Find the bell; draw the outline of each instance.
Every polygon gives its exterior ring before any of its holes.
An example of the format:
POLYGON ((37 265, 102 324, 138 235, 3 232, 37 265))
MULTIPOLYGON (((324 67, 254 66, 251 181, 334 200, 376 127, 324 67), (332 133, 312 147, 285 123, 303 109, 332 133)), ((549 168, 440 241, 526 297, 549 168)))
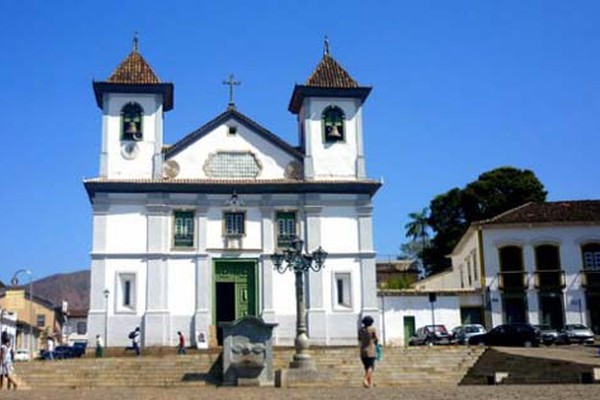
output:
POLYGON ((342 138, 342 136, 339 130, 338 129, 338 125, 332 125, 329 134, 330 137, 340 139, 338 138, 342 138))
POLYGON ((134 122, 129 122, 127 126, 127 128, 125 132, 126 133, 133 136, 134 135, 138 132, 136 123, 134 122))

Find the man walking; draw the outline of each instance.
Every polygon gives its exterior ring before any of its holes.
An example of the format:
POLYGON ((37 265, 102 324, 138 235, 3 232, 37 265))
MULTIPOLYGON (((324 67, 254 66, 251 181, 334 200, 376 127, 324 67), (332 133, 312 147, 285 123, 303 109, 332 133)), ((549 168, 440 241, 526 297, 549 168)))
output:
POLYGON ((98 358, 102 358, 103 356, 104 348, 104 344, 101 336, 98 334, 96 337, 96 347, 95 356, 98 358))
POLYGON ((139 347, 140 339, 140 327, 138 326, 132 333, 130 336, 132 341, 132 346, 136 354, 136 356, 140 356, 140 345, 139 347))

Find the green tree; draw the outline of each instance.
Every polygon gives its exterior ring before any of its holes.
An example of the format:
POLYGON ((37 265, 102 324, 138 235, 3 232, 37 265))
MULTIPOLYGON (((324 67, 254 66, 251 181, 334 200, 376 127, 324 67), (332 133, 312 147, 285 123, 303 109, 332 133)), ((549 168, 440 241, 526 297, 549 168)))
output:
POLYGON ((467 185, 462 192, 462 205, 464 209, 466 219, 472 222, 489 218, 528 202, 544 202, 547 194, 542 184, 531 170, 521 170, 510 167, 501 167, 480 175, 477 180, 467 185))
POLYGON ((469 183, 464 189, 454 188, 443 194, 436 196, 430 203, 430 214, 427 222, 434 233, 430 246, 424 249, 423 258, 426 274, 430 275, 449 267, 451 262, 448 256, 472 222, 489 218, 530 201, 541 202, 545 201, 547 193, 543 185, 531 170, 522 170, 511 167, 502 167, 481 174, 476 181, 469 183))

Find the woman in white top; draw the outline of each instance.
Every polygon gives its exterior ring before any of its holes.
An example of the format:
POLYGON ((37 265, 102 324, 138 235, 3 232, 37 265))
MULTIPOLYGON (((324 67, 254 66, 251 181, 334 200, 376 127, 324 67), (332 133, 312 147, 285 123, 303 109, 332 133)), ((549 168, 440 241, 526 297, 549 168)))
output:
POLYGON ((9 389, 12 387, 15 391, 17 388, 17 384, 14 380, 12 376, 13 365, 12 354, 12 350, 10 344, 10 340, 6 337, 2 339, 2 344, 0 350, 0 388, 4 387, 3 386, 4 377, 6 377, 7 383, 7 388, 9 389))

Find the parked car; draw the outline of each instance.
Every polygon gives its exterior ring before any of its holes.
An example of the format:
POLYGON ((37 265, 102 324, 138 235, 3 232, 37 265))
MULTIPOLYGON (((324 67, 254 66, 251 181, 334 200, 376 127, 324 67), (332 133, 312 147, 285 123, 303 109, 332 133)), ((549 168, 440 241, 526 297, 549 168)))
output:
MULTIPOLYGON (((80 357, 84 354, 81 349, 71 346, 61 345, 56 347, 52 353, 52 359, 65 359, 76 358, 80 357)), ((46 350, 42 350, 40 353, 40 358, 46 360, 51 359, 50 353, 46 350)))
POLYGON ((468 343, 470 345, 506 346, 522 346, 526 347, 539 346, 541 339, 540 331, 532 325, 525 323, 516 323, 514 324, 508 324, 498 325, 488 332, 483 334, 475 335, 469 338, 468 343))
POLYGON ((74 358, 79 358, 85 355, 87 346, 87 342, 75 342, 71 347, 71 351, 74 358))
POLYGON ((14 356, 14 360, 17 361, 29 361, 31 358, 30 354, 28 349, 17 349, 15 352, 14 356))
POLYGON ((550 345, 558 342, 558 331, 549 325, 543 324, 539 324, 541 325, 534 325, 536 328, 540 330, 542 342, 546 345, 550 345))
POLYGON ((453 337, 453 341, 458 344, 468 344, 469 338, 473 337, 473 336, 486 333, 486 328, 479 324, 466 324, 468 325, 463 325, 457 328, 455 328, 456 330, 453 337))
POLYGON ((580 324, 568 324, 561 330, 558 336, 558 342, 566 344, 575 343, 579 343, 594 344, 594 334, 589 328, 584 325, 580 324))
POLYGON ((415 346, 416 345, 425 345, 450 344, 451 335, 449 334, 444 325, 439 325, 427 325, 423 327, 417 329, 414 336, 409 339, 409 345, 415 346))

